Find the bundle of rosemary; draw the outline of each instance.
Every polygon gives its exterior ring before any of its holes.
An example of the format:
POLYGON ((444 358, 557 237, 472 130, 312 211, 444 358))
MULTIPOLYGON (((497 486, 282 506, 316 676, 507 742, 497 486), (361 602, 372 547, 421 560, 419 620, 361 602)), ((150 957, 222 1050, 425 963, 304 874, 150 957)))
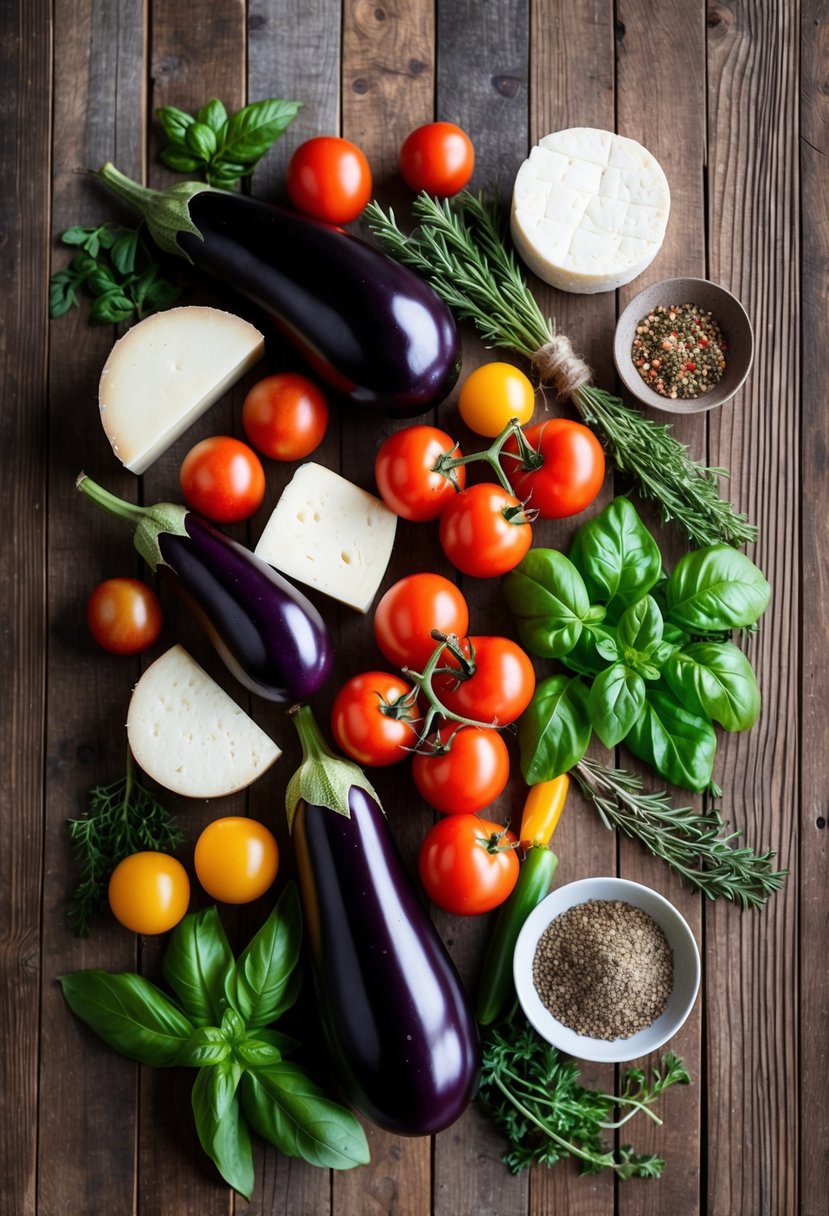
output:
POLYGON ((421 192, 411 208, 417 228, 408 236, 399 227, 391 210, 386 214, 375 201, 365 211, 370 230, 391 257, 419 272, 460 319, 472 321, 488 344, 523 355, 531 361, 542 383, 551 385, 560 396, 569 398, 587 425, 598 432, 617 468, 635 479, 640 494, 658 503, 663 522, 673 519, 699 547, 725 542, 736 547, 756 539, 757 529, 719 493, 719 476, 728 476, 725 469, 704 466, 690 458, 686 447, 673 437, 670 425, 652 422, 613 395, 590 384, 591 371, 573 351, 567 336, 556 333, 553 323, 543 316, 513 255, 501 235, 495 210, 468 190, 442 203, 421 192))

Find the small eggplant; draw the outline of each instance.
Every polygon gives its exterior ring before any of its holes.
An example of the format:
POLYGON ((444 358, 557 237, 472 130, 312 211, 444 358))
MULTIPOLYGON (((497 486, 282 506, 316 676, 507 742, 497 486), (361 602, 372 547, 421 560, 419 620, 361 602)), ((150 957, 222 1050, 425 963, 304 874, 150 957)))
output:
POLYGON ((327 679, 333 663, 332 641, 319 612, 307 599, 269 565, 196 514, 177 504, 163 503, 146 508, 131 504, 109 493, 83 473, 77 478, 77 487, 101 507, 133 524, 135 547, 153 570, 159 570, 190 610, 233 675, 250 691, 271 701, 290 702, 313 695, 327 679))
POLYGON ((107 163, 97 173, 102 180, 141 213, 156 244, 166 252, 181 256, 251 300, 274 319, 277 327, 321 378, 360 407, 400 417, 416 416, 439 404, 453 388, 460 370, 460 342, 451 311, 421 278, 360 238, 333 225, 245 196, 211 188, 200 182, 184 182, 162 192, 139 185, 107 163))
POLYGON ((303 763, 289 784, 285 800, 296 859, 320 1019, 334 1070, 348 1100, 374 1123, 397 1134, 426 1135, 442 1130, 460 1117, 478 1087, 481 1051, 478 1029, 464 988, 452 961, 412 885, 374 790, 356 765, 330 752, 307 705, 290 711, 303 747, 303 763))

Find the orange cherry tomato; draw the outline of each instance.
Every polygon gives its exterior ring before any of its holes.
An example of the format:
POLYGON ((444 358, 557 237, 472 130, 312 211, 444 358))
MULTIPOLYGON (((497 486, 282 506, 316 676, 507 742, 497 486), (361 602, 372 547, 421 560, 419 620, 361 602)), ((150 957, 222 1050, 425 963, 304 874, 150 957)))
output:
POLYGON ((161 630, 162 618, 160 602, 154 590, 138 579, 119 577, 106 580, 95 587, 88 600, 86 614, 89 627, 96 642, 105 649, 115 654, 134 654, 142 652, 155 642, 161 630))
POLYGON ((255 900, 267 891, 277 876, 279 865, 279 852, 277 842, 272 833, 260 822, 243 817, 225 817, 212 822, 202 831, 195 846, 194 865, 199 882, 206 892, 215 899, 228 904, 242 904, 255 900))
POLYGON ((108 896, 110 907, 117 920, 128 929, 143 935, 161 934, 172 928, 184 917, 189 905, 190 885, 187 873, 180 861, 164 852, 144 851, 129 855, 116 866, 109 881, 108 896))

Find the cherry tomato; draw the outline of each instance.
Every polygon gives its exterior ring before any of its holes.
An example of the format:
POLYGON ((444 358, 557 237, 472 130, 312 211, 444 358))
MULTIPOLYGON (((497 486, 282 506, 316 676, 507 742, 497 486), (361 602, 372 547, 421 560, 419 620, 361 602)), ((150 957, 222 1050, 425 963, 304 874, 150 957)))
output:
MULTIPOLYGON (((504 466, 515 492, 529 508, 535 509, 541 518, 550 519, 564 518, 579 513, 592 503, 601 489, 605 472, 605 457, 600 443, 591 430, 579 422, 556 417, 529 427, 524 432, 530 444, 540 452, 542 463, 538 470, 522 470, 521 465, 511 460, 504 466)), ((517 452, 517 444, 511 436, 503 450, 517 452)))
POLYGON ((412 692, 412 685, 396 675, 373 670, 353 677, 337 692, 332 709, 332 731, 340 748, 357 762, 366 766, 386 766, 403 760, 415 744, 420 720, 415 706, 413 714, 399 704, 412 692))
POLYGON ((503 791, 509 776, 509 755, 505 744, 498 731, 484 727, 459 726, 449 721, 430 737, 425 746, 444 746, 448 749, 431 754, 426 750, 417 752, 413 758, 412 777, 419 792, 427 803, 442 814, 475 813, 490 805, 503 791))
POLYGON ((212 821, 201 833, 196 843, 194 855, 194 866, 200 884, 212 898, 228 904, 242 904, 255 900, 270 888, 276 878, 279 866, 279 852, 277 842, 273 835, 262 823, 248 818, 231 816, 212 821))
POLYGON ((430 899, 440 908, 457 915, 474 915, 488 911, 504 902, 512 892, 519 875, 519 861, 514 847, 515 837, 498 824, 469 814, 450 815, 437 822, 427 834, 419 852, 419 873, 422 884, 430 899))
POLYGON ((372 175, 367 159, 359 147, 346 139, 334 136, 319 136, 308 140, 298 147, 289 161, 286 178, 287 191, 293 206, 302 213, 336 224, 345 224, 357 218, 370 199, 372 191, 372 175))
POLYGON ((328 408, 326 399, 319 387, 303 375, 296 373, 280 373, 265 378, 253 386, 245 398, 242 409, 242 423, 247 437, 257 450, 272 459, 283 461, 296 461, 302 459, 316 449, 324 437, 328 422, 328 408))
POLYGON ((451 478, 433 470, 441 455, 447 454, 455 458, 461 456, 460 450, 447 433, 430 425, 413 425, 392 433, 381 445, 375 461, 375 478, 381 497, 390 510, 409 521, 425 521, 437 518, 457 492, 456 486, 463 490, 466 483, 466 470, 464 466, 456 467, 451 478))
POLYGON ((477 434, 487 437, 497 437, 511 419, 516 418, 521 425, 529 422, 535 408, 535 390, 525 374, 510 364, 494 361, 482 365, 469 374, 461 387, 458 403, 460 414, 467 426, 477 434))
POLYGON ((433 122, 424 125, 411 132, 402 145, 400 153, 400 171, 408 186, 417 193, 422 190, 440 197, 453 196, 466 186, 473 174, 475 158, 473 145, 467 134, 459 127, 449 122, 433 122))
POLYGON ((229 436, 215 436, 198 442, 185 457, 180 470, 180 480, 182 491, 189 506, 212 521, 220 523, 237 522, 251 517, 261 504, 265 490, 264 470, 256 453, 245 443, 229 436))
POLYGON ((117 920, 127 928, 142 935, 160 934, 172 928, 183 918, 189 905, 190 885, 186 870, 176 858, 161 852, 145 851, 129 855, 117 865, 110 878, 108 892, 109 904, 117 920))
POLYGON ((160 602, 154 590, 141 581, 133 578, 120 577, 106 580, 95 587, 87 603, 86 614, 89 627, 96 642, 105 649, 115 654, 137 654, 153 644, 159 635, 163 623, 160 602))
MULTIPOLYGON (((473 664, 473 674, 459 682, 448 675, 437 675, 432 683, 440 700, 449 709, 461 716, 504 726, 516 720, 529 704, 535 688, 535 673, 530 659, 516 643, 506 638, 495 636, 475 636, 460 640, 461 651, 473 664)), ((460 672, 460 662, 446 649, 440 666, 456 668, 460 672)))
POLYGON ((378 603, 374 618, 374 633, 378 646, 388 661, 398 667, 406 666, 421 672, 437 644, 430 635, 433 629, 465 636, 468 629, 469 618, 467 602, 457 586, 441 575, 428 573, 417 573, 405 577, 389 588, 378 603))
POLYGON ((448 504, 441 517, 439 531, 440 543, 448 559, 463 573, 482 578, 500 575, 514 568, 525 555, 532 542, 532 529, 518 499, 495 483, 479 483, 456 495, 448 504))

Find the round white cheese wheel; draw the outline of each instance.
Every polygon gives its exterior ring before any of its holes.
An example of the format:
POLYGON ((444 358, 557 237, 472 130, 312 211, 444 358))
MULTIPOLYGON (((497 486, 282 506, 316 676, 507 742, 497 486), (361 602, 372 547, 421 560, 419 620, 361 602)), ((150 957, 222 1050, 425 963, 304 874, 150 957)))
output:
POLYGON ((511 210, 511 232, 515 248, 526 265, 540 278, 562 290, 587 294, 613 290, 633 280, 652 262, 664 240, 670 208, 670 192, 665 174, 652 154, 638 142, 601 129, 573 128, 546 135, 532 150, 516 175, 511 210))

